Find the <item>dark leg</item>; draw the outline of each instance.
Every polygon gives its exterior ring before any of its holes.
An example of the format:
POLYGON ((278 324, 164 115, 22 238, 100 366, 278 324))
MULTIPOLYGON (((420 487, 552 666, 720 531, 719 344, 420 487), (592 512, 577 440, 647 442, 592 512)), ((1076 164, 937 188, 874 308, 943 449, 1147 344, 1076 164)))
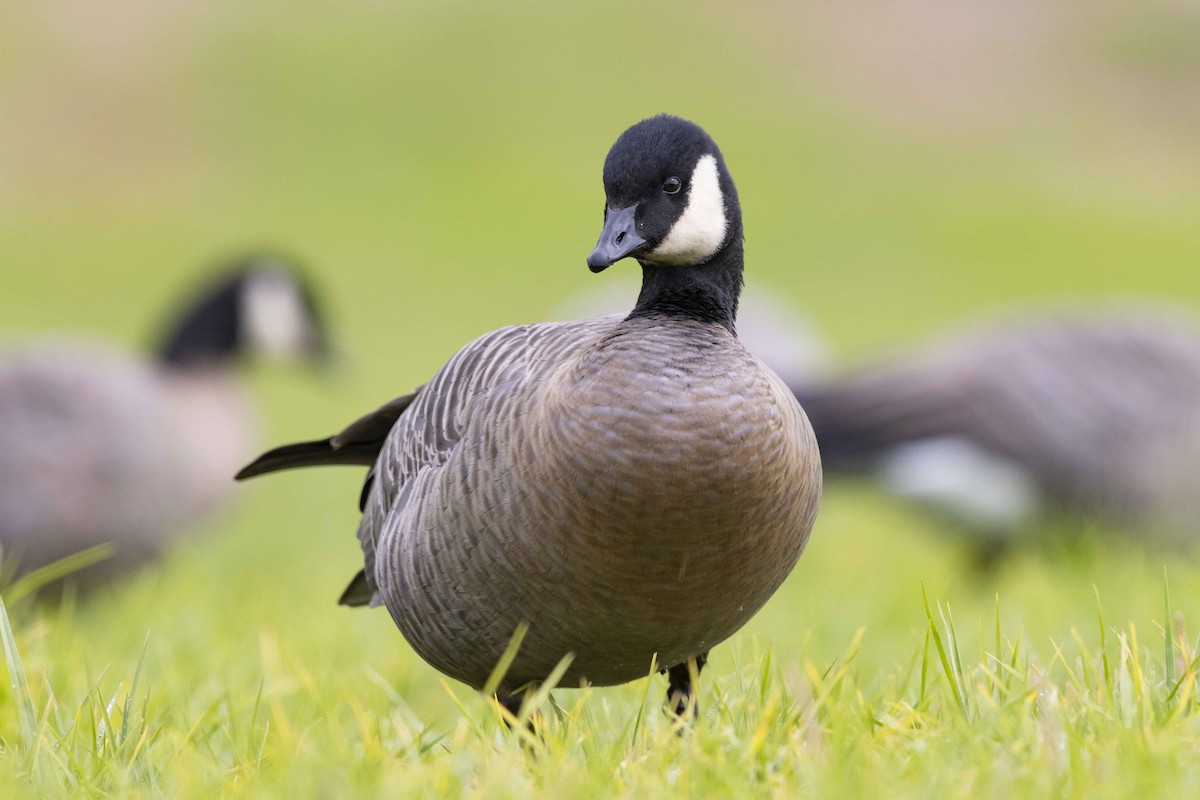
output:
MULTIPOLYGON (((495 697, 498 703, 515 718, 518 717, 524 696, 523 692, 510 693, 502 689, 497 691, 495 697)), ((506 717, 505 721, 511 728, 511 724, 506 717)))
POLYGON ((1012 552, 1012 545, 1007 541, 998 537, 982 539, 974 545, 970 554, 972 568, 979 573, 988 574, 995 574, 1012 552))
MULTIPOLYGON (((503 689, 496 692, 495 699, 513 718, 504 717, 504 721, 507 728, 512 731, 517 727, 513 721, 519 717, 522 704, 527 692, 535 693, 539 686, 535 683, 526 685, 516 691, 510 692, 503 689)), ((543 712, 539 710, 531 714, 522 727, 529 733, 540 737, 540 730, 544 725, 543 712)))
POLYGON ((694 690, 690 665, 694 661, 696 676, 700 673, 707 661, 707 651, 684 663, 673 666, 666 670, 668 676, 667 705, 668 709, 680 718, 689 715, 693 717, 698 716, 698 703, 694 690))

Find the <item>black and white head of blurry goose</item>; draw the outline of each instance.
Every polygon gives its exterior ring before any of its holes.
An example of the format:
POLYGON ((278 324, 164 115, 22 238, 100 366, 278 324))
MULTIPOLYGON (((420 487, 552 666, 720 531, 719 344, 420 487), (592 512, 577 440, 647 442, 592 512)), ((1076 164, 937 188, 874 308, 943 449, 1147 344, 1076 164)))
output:
POLYGON ((620 136, 605 159, 603 178, 606 195, 605 221, 597 246, 586 261, 593 272, 600 272, 621 258, 635 257, 643 267, 643 285, 632 316, 679 313, 721 323, 733 333, 743 275, 742 221, 737 192, 718 147, 702 128, 685 120, 661 114, 632 126, 620 136))
POLYGON ((294 260, 276 254, 255 254, 239 258, 199 289, 169 327, 159 349, 162 381, 179 422, 178 432, 191 461, 180 478, 190 486, 183 496, 196 505, 196 513, 207 513, 231 494, 230 473, 260 446, 255 406, 247 395, 239 368, 255 361, 325 367, 332 356, 330 342, 312 285, 294 260))
POLYGON ((174 311, 153 357, 146 358, 86 337, 20 343, 0 358, 0 546, 21 573, 98 545, 112 545, 112 557, 70 578, 75 583, 94 583, 155 556, 170 537, 223 508, 234 490, 228 474, 260 444, 258 417, 235 366, 242 356, 260 355, 264 359, 323 360, 330 348, 310 284, 292 263, 279 257, 256 255, 236 260, 191 294, 174 311))
POLYGON ((227 268, 208 281, 172 318, 158 349, 160 360, 170 367, 181 369, 230 366, 241 357, 260 358, 271 361, 324 363, 332 355, 323 317, 311 284, 301 269, 291 259, 271 254, 255 254, 237 259, 227 268))

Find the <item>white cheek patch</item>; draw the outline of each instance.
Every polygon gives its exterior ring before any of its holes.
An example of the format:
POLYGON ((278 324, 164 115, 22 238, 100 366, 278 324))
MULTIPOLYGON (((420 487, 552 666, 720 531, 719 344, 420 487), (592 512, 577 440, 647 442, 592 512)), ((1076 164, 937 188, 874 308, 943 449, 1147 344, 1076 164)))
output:
POLYGON ((242 342, 247 348, 267 356, 282 359, 300 357, 305 351, 310 339, 311 328, 305 304, 299 288, 288 275, 274 270, 265 269, 254 272, 248 276, 241 298, 242 342))
POLYGON ((723 194, 720 187, 717 163, 714 155, 708 154, 699 158, 691 178, 687 206, 659 246, 647 255, 656 262, 673 265, 687 265, 703 262, 715 254, 724 241, 728 225, 723 194))

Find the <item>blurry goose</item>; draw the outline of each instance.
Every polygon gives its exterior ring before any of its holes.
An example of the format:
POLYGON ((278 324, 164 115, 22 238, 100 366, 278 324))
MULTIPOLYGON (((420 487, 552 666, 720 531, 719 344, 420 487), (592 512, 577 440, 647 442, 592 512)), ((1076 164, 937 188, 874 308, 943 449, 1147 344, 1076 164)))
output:
POLYGON ((363 418, 333 438, 276 449, 242 471, 239 478, 300 466, 343 463, 370 466, 359 533, 366 564, 340 599, 344 605, 384 605, 415 650, 441 672, 480 689, 520 626, 530 626, 497 694, 515 712, 522 688, 544 680, 568 656, 564 684, 616 684, 644 677, 653 662, 669 670, 670 704, 682 713, 693 699, 688 662, 702 668, 708 651, 743 626, 783 582, 802 553, 817 511, 822 476, 815 441, 801 408, 784 383, 746 351, 733 332, 743 269, 742 224, 736 191, 717 145, 700 127, 676 117, 658 116, 634 125, 620 136, 604 161, 605 224, 587 264, 595 273, 628 256, 642 263, 643 286, 631 313, 577 321, 524 325, 496 330, 467 345, 422 387, 363 418))
POLYGON ((91 546, 112 543, 113 556, 82 575, 91 580, 140 562, 157 552, 169 535, 217 510, 230 496, 229 474, 252 453, 257 440, 252 411, 233 368, 236 357, 244 353, 278 358, 319 356, 325 349, 324 333, 309 289, 289 266, 269 257, 250 258, 209 286, 180 314, 151 360, 91 341, 53 340, 21 344, 0 356, 0 546, 21 572, 31 570, 91 546))
POLYGON ((1151 308, 1103 313, 1046 314, 988 327, 861 370, 827 383, 796 388, 817 433, 828 470, 874 470, 892 491, 930 503, 988 538, 1002 541, 1018 534, 1050 510, 1177 538, 1200 535, 1200 482, 1192 478, 1200 447, 1200 324, 1172 309, 1151 308))

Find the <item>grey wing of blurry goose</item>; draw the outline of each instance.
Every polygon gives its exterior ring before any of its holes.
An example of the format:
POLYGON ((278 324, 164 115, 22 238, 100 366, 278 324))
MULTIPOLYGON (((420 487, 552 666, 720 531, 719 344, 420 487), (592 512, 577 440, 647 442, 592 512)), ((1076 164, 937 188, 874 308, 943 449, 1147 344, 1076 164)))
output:
POLYGON ((154 358, 143 358, 94 341, 60 338, 14 344, 0 358, 0 545, 23 573, 93 546, 110 545, 113 557, 72 578, 88 581, 115 574, 156 554, 170 535, 218 511, 232 496, 228 475, 257 445, 257 426, 253 409, 232 366, 241 354, 260 353, 273 357, 318 355, 324 348, 324 334, 309 291, 291 267, 276 258, 254 256, 225 271, 178 312, 154 358))
POLYGON ((1017 529, 1049 509, 1124 525, 1156 527, 1175 514, 1167 498, 1176 479, 1166 471, 1200 422, 1200 328, 1192 318, 1174 309, 1146 308, 1110 312, 1043 314, 996 325, 849 374, 820 386, 799 387, 798 393, 816 429, 826 467, 835 471, 876 470, 894 491, 929 501, 964 521, 999 531, 1017 529))

